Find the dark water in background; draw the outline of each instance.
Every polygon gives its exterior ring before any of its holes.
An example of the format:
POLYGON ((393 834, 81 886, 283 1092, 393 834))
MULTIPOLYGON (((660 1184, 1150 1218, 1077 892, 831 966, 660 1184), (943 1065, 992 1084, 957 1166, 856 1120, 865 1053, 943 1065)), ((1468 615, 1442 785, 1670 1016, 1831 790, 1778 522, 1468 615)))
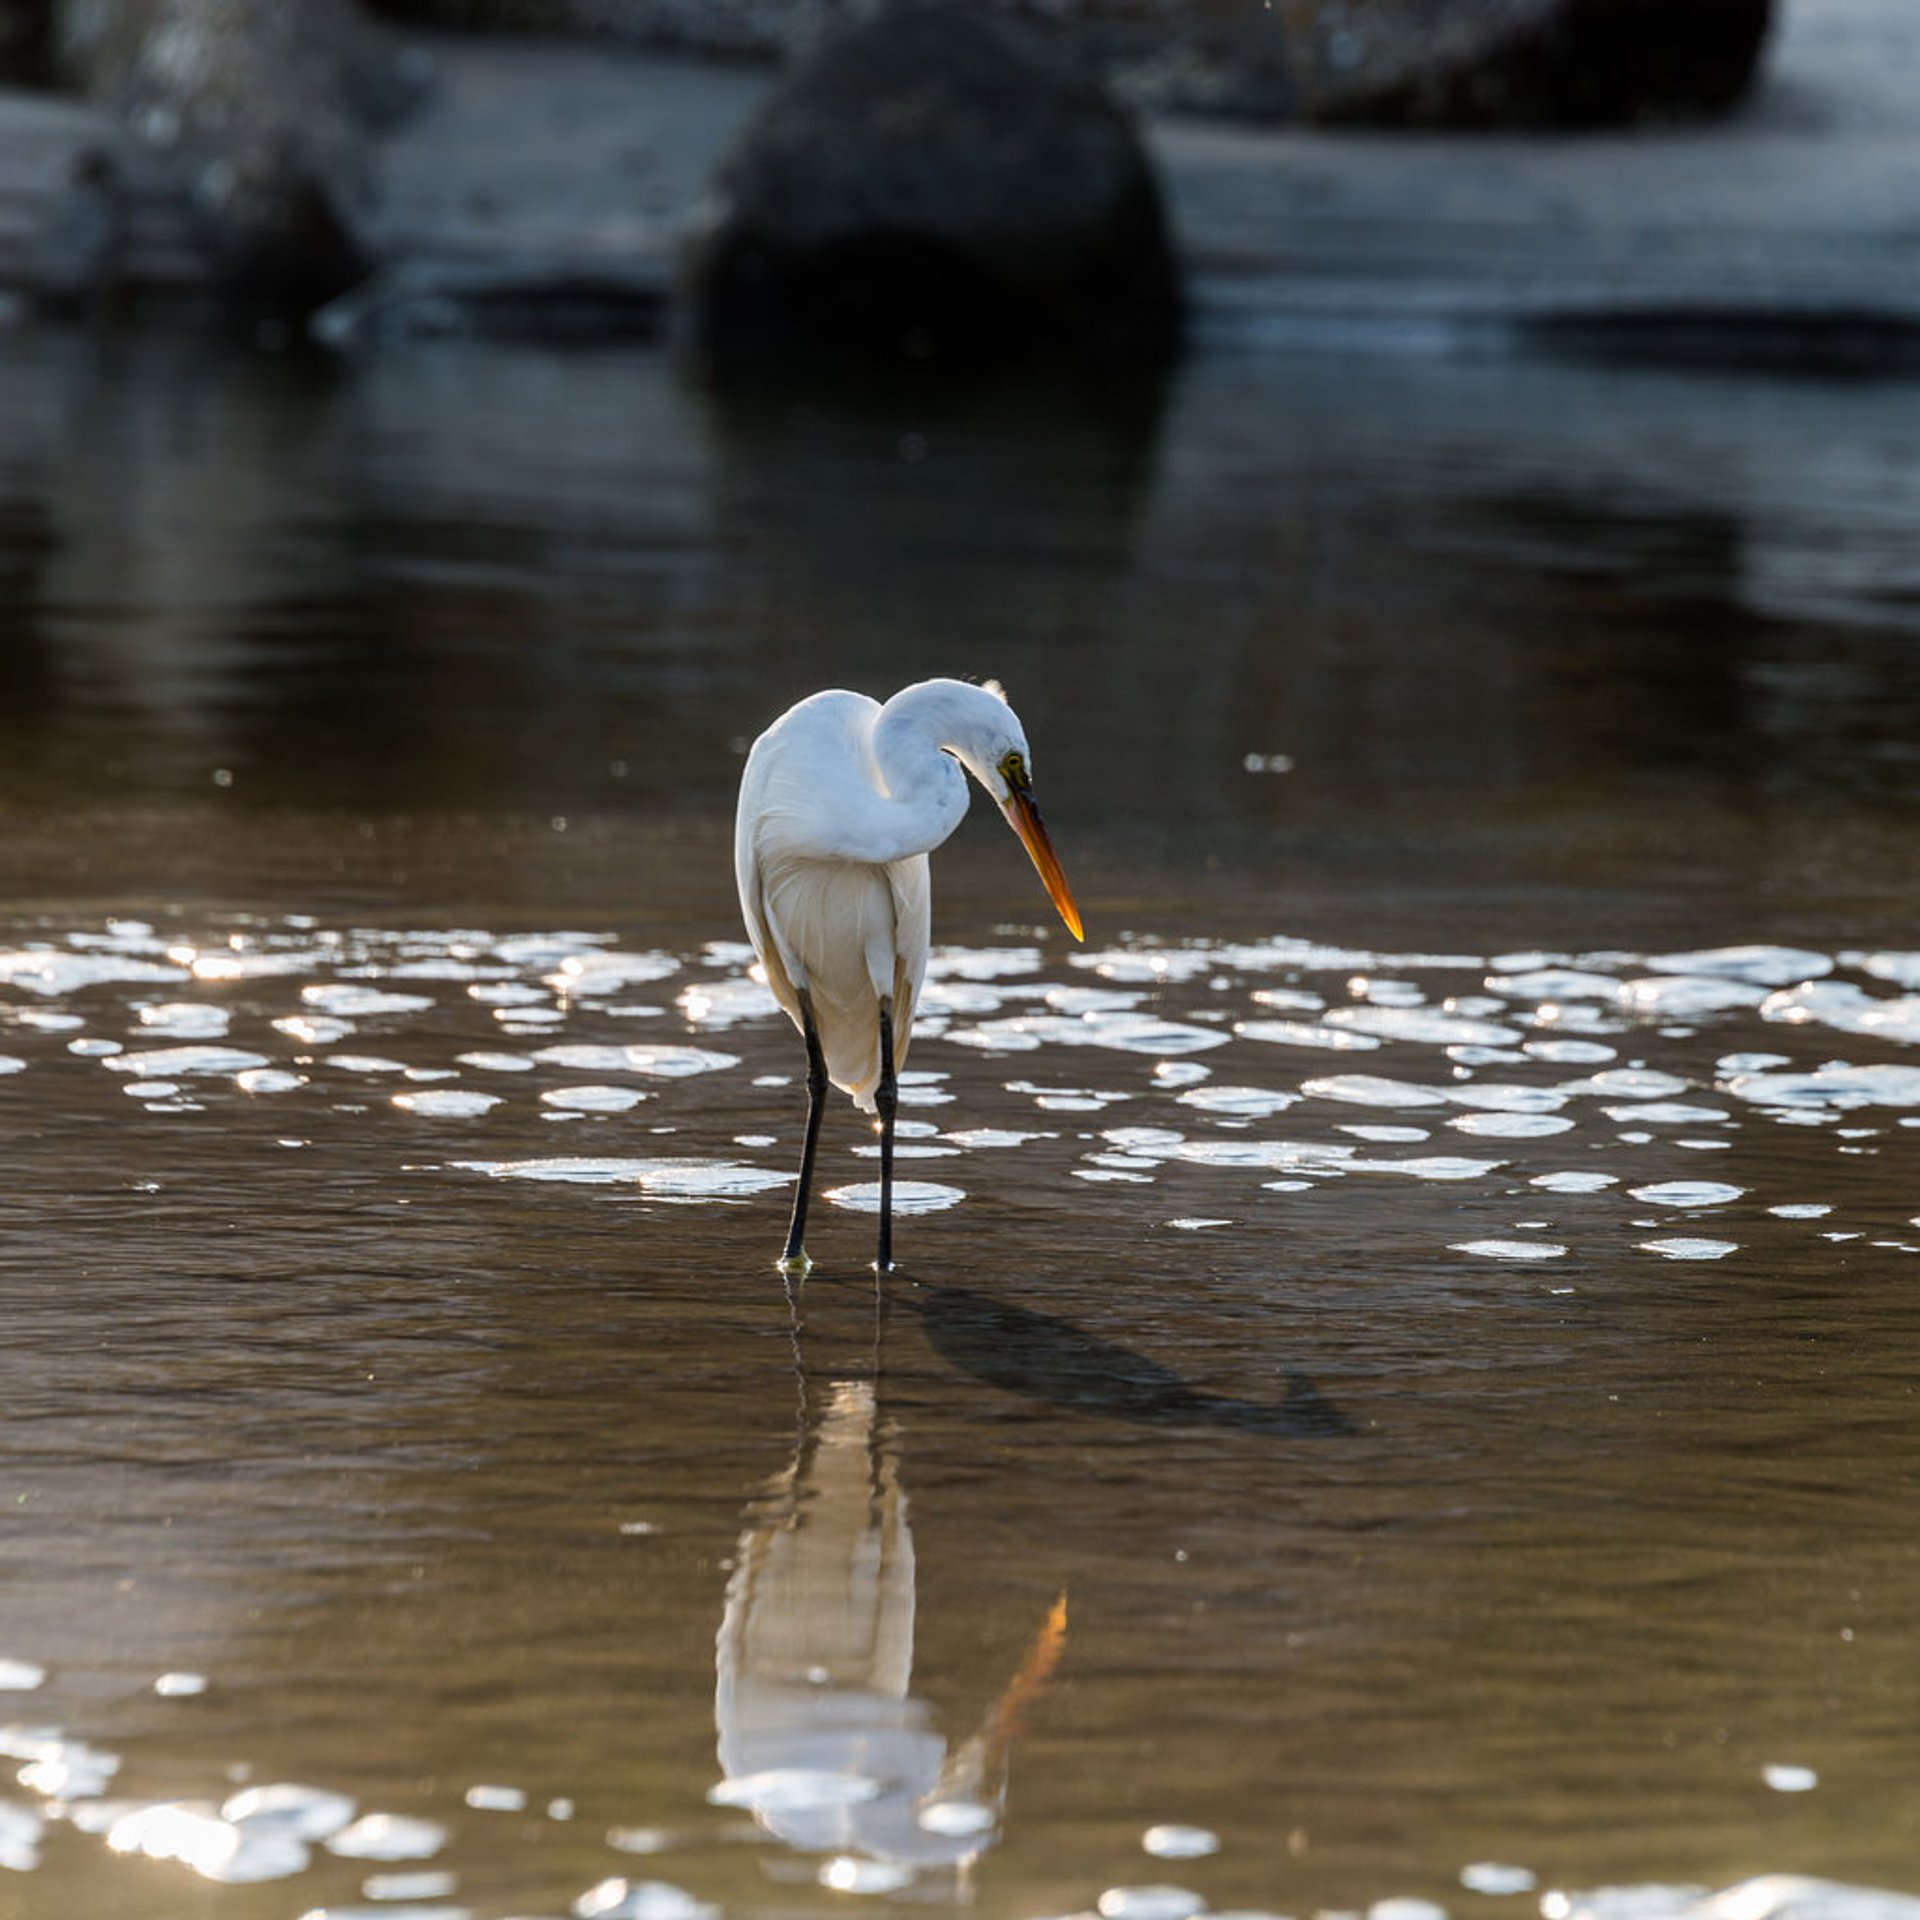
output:
MULTIPOLYGON (((1029 1920, 1152 1882, 1289 1914, 1410 1895, 1464 1912, 1534 1909, 1459 1885, 1475 1862, 1526 1867, 1544 1890, 1726 1883, 1787 1870, 1917 1894, 1915 1255, 1920 761, 1920 388, 1403 359, 1203 359, 1148 403, 1029 391, 955 405, 712 397, 656 356, 402 350, 331 370, 22 339, 0 392, 0 950, 0 1035, 0 1226, 0 1654, 50 1670, 0 1705, 23 1761, 117 1755, 113 1812, 288 1780, 448 1827, 430 1860, 243 1853, 276 1876, 236 1887, 104 1844, 105 1814, 0 1831, 0 1914, 271 1915, 411 1903, 437 1913, 691 1912, 603 1881, 660 1879, 733 1912, 823 1912, 857 1889, 1029 1920), (971 820, 936 864, 936 935, 954 944, 914 1065, 915 1176, 966 1198, 902 1223, 907 1269, 878 1319, 859 1212, 827 1209, 800 1301, 772 1274, 797 1123, 792 1036, 737 988, 727 817, 744 736, 813 686, 890 687, 935 671, 1000 675, 1033 736, 1042 796, 1090 925, 1085 956, 1036 937, 1044 902, 998 822, 971 820), (796 1732, 871 1798, 740 1788, 796 1732), (1142 1853, 1153 1822, 1213 1829, 1209 1858, 1142 1853)), ((238 1827, 150 1827, 221 1872, 238 1827)), ((870 1175, 834 1115, 828 1185, 870 1175)), ((60 1780, 39 1774, 0 1800, 42 1811, 60 1780)))

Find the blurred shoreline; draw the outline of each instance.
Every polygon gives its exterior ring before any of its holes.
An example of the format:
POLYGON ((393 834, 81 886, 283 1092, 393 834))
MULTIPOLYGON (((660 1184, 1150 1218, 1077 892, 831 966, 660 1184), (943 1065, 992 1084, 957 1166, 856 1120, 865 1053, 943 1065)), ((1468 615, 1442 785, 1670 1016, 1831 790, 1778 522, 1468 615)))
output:
MULTIPOLYGON (((1875 369, 1920 361, 1920 144, 1911 131, 1911 102, 1920 88, 1920 17, 1905 0, 1786 0, 1754 95, 1737 113, 1711 124, 1548 135, 1325 131, 1161 116, 1143 122, 1172 214, 1199 343, 1282 347, 1302 343, 1495 348, 1541 341, 1633 357, 1875 369)), ((441 331, 562 339, 657 338, 671 330, 677 236, 719 158, 777 77, 770 69, 586 43, 429 34, 415 37, 434 73, 425 108, 374 150, 380 186, 364 230, 379 270, 317 319, 330 345, 441 331)), ((109 213, 85 203, 101 189, 88 157, 130 146, 105 113, 72 100, 0 92, 0 296, 29 316, 75 241, 115 222, 115 294, 136 313, 207 301, 211 267, 195 250, 186 196, 134 155, 109 213)))

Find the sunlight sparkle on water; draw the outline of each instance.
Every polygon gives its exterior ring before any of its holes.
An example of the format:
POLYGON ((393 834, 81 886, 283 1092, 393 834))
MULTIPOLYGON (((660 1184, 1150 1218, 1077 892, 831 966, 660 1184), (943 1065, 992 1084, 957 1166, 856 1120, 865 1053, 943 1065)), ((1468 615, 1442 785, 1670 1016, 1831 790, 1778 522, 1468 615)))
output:
POLYGON ((447 1828, 440 1822, 426 1818, 380 1812, 365 1814, 325 1839, 326 1850, 341 1857, 387 1861, 428 1858, 440 1851, 447 1839, 447 1828))
POLYGON ((502 1096, 479 1091, 454 1089, 433 1089, 421 1091, 396 1093, 391 1097, 391 1105, 421 1117, 442 1118, 478 1118, 502 1103, 502 1096))
POLYGON ((1533 1891, 1537 1885, 1536 1875, 1525 1867, 1493 1861, 1471 1863, 1460 1870, 1459 1878, 1463 1888, 1489 1896, 1510 1896, 1533 1891))
MULTIPOLYGON (((896 1179, 893 1190, 893 1206, 896 1214, 927 1214, 957 1206, 966 1196, 964 1189, 939 1183, 896 1179)), ((855 1212, 877 1214, 879 1209, 880 1187, 878 1182, 863 1182, 828 1189, 823 1197, 836 1206, 855 1212)))
POLYGON ((1564 1244, 1510 1239, 1490 1238, 1453 1244, 1451 1250, 1486 1258, 1510 1261, 1523 1261, 1564 1257, 1569 1250, 1564 1244))
POLYGON ((1188 1889, 1164 1884, 1113 1887, 1101 1892, 1097 1902, 1097 1911, 1103 1920, 1190 1920, 1205 1910, 1207 1903, 1201 1895, 1188 1889))
POLYGON ((1170 1859, 1200 1858, 1219 1852, 1220 1843, 1218 1835, 1203 1827, 1166 1822, 1148 1828, 1142 1837, 1141 1844, 1144 1851, 1157 1858, 1170 1859))
POLYGON ((720 1908, 700 1900, 675 1884, 659 1881, 631 1881, 622 1877, 612 1877, 597 1884, 577 1899, 571 1909, 577 1920, 717 1920, 720 1908))
POLYGON ((1731 1184, 1705 1181, 1667 1181, 1630 1189, 1631 1197, 1648 1203, 1683 1208, 1692 1208, 1723 1205, 1742 1196, 1746 1189, 1731 1184))

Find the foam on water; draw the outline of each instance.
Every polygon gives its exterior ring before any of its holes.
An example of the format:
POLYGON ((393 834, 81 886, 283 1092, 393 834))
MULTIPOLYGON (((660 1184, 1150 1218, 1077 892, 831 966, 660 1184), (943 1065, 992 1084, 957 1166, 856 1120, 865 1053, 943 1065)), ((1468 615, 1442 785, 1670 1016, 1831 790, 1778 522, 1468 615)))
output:
POLYGON ((421 1117, 438 1118, 479 1118, 502 1103, 502 1096, 474 1090, 448 1089, 432 1089, 421 1091, 397 1093, 391 1096, 391 1104, 404 1111, 421 1117))
POLYGON ((1153 1825, 1142 1835, 1141 1844, 1144 1851, 1157 1858, 1184 1859, 1207 1857, 1219 1851, 1220 1843, 1218 1835, 1206 1828, 1175 1823, 1153 1825))
POLYGON ((1201 1895, 1188 1889, 1162 1884, 1111 1887, 1100 1894, 1096 1904, 1101 1920, 1190 1920, 1205 1910, 1207 1903, 1201 1895))
POLYGON ((44 948, 0 952, 0 982, 51 998, 64 998, 80 990, 112 984, 183 983, 192 977, 186 966, 163 964, 106 953, 76 953, 44 948))
POLYGON ((236 1085, 241 1091, 251 1094, 269 1094, 294 1090, 309 1083, 306 1075, 277 1068, 245 1069, 234 1076, 236 1085))
POLYGON ((1459 1878, 1462 1886, 1471 1891, 1494 1897, 1505 1897, 1534 1891, 1537 1886, 1537 1876, 1528 1868, 1501 1862, 1485 1861, 1471 1863, 1460 1870, 1459 1878))
POLYGON ((649 1097, 643 1090, 609 1085, 585 1085, 548 1089, 539 1095, 540 1102, 555 1108, 584 1113, 624 1113, 649 1097))
POLYGON ((1301 1093, 1309 1098, 1328 1099, 1368 1106, 1394 1108, 1420 1108, 1444 1105, 1449 1097, 1448 1091, 1369 1074, 1346 1074, 1309 1079, 1301 1085, 1301 1093))
POLYGON ((1532 968, 1490 976, 1488 984, 1509 997, 1533 1002, 1558 1002, 1592 1000, 1611 1001, 1620 990, 1620 983, 1613 975, 1559 966, 1532 968))
POLYGON ((1381 1039, 1442 1047, 1460 1045, 1502 1047, 1517 1044, 1522 1037, 1518 1029, 1485 1020, 1461 1017, 1420 1008, 1372 1004, 1334 1009, 1324 1016, 1324 1026, 1373 1035, 1381 1039))
POLYGON ((319 1046, 328 1045, 357 1031, 354 1023, 337 1017, 316 1015, 312 1016, 285 1016, 271 1022, 273 1028, 306 1045, 319 1046))
POLYGON ((176 1038, 204 1039, 225 1037, 232 1016, 225 1007, 205 1002, 165 1002, 142 1005, 137 1010, 138 1023, 144 1032, 176 1038))
POLYGON ((1845 1109, 1869 1105, 1920 1107, 1920 1067, 1882 1063, 1862 1066, 1834 1063, 1804 1073, 1738 1072, 1721 1084, 1725 1092, 1763 1107, 1795 1106, 1845 1109))
POLYGON ((109 1849, 116 1854, 137 1854, 153 1860, 176 1862, 207 1880, 225 1884, 242 1884, 289 1877, 306 1869, 311 1855, 305 1840, 288 1827, 270 1823, 239 1824, 226 1819, 208 1805, 195 1802, 167 1802, 140 1806, 118 1817, 104 1835, 109 1849))
POLYGON ((514 1161, 459 1161, 454 1166, 491 1177, 583 1185, 634 1186, 655 1197, 691 1200, 742 1199, 790 1183, 792 1176, 731 1163, 693 1160, 572 1157, 545 1157, 514 1161))
POLYGON ((740 1064, 737 1056, 704 1049, 668 1044, 595 1045, 561 1044, 538 1049, 534 1057, 541 1063, 588 1073, 629 1072, 656 1078, 675 1079, 730 1069, 740 1064))
POLYGON ((428 1818, 382 1812, 366 1813, 324 1838, 326 1851, 345 1858, 387 1861, 429 1858, 438 1853, 446 1843, 448 1831, 443 1823, 428 1818))
POLYGON ((1920 1044, 1920 994, 1893 997, 1871 994, 1854 982, 1823 980, 1770 994, 1761 1005, 1762 1018, 1788 1025, 1818 1024, 1843 1032, 1893 1040, 1905 1044, 1920 1044))
POLYGON ((718 1920, 720 1908, 701 1901, 679 1886, 660 1881, 631 1881, 623 1877, 613 1877, 599 1883, 575 1900, 571 1909, 577 1920, 718 1920))
POLYGON ((304 1784, 277 1782, 246 1787, 229 1796, 219 1807, 220 1818, 238 1826, 282 1826, 306 1841, 320 1842, 341 1831, 354 1818, 355 1803, 345 1795, 304 1784))
POLYGON ((595 998, 610 995, 632 985, 649 984, 665 979, 680 971, 680 962, 672 956, 661 952, 629 952, 603 950, 571 954, 553 971, 544 976, 544 984, 560 995, 573 998, 595 998))
POLYGON ((1296 1091, 1238 1085, 1211 1085, 1191 1088, 1177 1095, 1178 1104, 1204 1112, 1251 1119, 1268 1117, 1298 1103, 1302 1096, 1296 1091))
POLYGON ((356 1020, 378 1016, 412 1013, 430 1009, 435 1004, 430 996, 388 991, 368 986, 343 982, 309 984, 301 990, 301 1000, 308 1006, 335 1017, 356 1020))
POLYGON ((1807 949, 1780 946, 1748 944, 1649 956, 1644 963, 1658 973, 1721 976, 1774 988, 1823 976, 1833 971, 1833 961, 1827 955, 1807 949))
POLYGON ((1767 989, 1757 984, 1714 974, 1680 974, 1648 976, 1619 984, 1618 1002, 1625 1013, 1641 1020, 1677 1020, 1694 1019, 1730 1010, 1757 1007, 1767 998, 1767 989))
POLYGON ((1382 1043, 1377 1036, 1319 1023, 1258 1019, 1236 1023, 1233 1031, 1241 1038, 1265 1043, 1331 1051, 1365 1051, 1378 1049, 1382 1043))
POLYGON ((30 1809, 0 1799, 0 1871, 31 1873, 40 1865, 40 1845, 45 1826, 42 1817, 30 1809))
POLYGON ((131 1074, 142 1080, 194 1076, 231 1076, 247 1070, 267 1068, 272 1064, 266 1056, 239 1048, 208 1045, 191 1045, 117 1054, 104 1061, 110 1071, 131 1074))
MULTIPOLYGON (((893 1209, 896 1214, 914 1215, 941 1211, 957 1205, 966 1197, 964 1189, 932 1182, 896 1180, 893 1189, 893 1209)), ((877 1182, 852 1184, 829 1189, 824 1197, 834 1205, 851 1211, 878 1215, 880 1188, 877 1182)))
POLYGON ((998 1817, 993 1807, 980 1802, 961 1799, 942 1799, 920 1807, 915 1816, 916 1825, 926 1832, 947 1837, 966 1837, 989 1833, 997 1826, 998 1817))
POLYGON ((788 1767, 732 1776, 710 1787, 705 1797, 711 1805, 774 1811, 806 1811, 862 1805, 877 1799, 882 1790, 878 1782, 864 1776, 819 1769, 788 1767))
POLYGON ((1578 1892, 1550 1891, 1542 1896, 1540 1907, 1544 1920, 1920 1920, 1920 1897, 1792 1874, 1767 1874, 1710 1893, 1699 1886, 1650 1885, 1606 1887, 1578 1892))
POLYGON ((1651 1204, 1683 1208, 1693 1208, 1723 1205, 1742 1196, 1746 1190, 1736 1185, 1705 1181, 1666 1181, 1630 1189, 1632 1197, 1651 1204))
POLYGON ((1571 1130, 1575 1124, 1573 1120, 1555 1114, 1495 1111, 1470 1113, 1450 1118, 1446 1124, 1451 1128, 1477 1136, 1512 1139, 1545 1137, 1571 1130))
POLYGON ((817 1870, 819 1885, 838 1892, 882 1895, 902 1890, 911 1885, 915 1877, 915 1869, 904 1863, 841 1854, 827 1860, 817 1870))
POLYGON ((1451 1250, 1485 1258, 1512 1261, 1525 1261, 1562 1258, 1568 1253, 1568 1248, 1560 1243, 1497 1238, 1489 1238, 1452 1244, 1451 1250))

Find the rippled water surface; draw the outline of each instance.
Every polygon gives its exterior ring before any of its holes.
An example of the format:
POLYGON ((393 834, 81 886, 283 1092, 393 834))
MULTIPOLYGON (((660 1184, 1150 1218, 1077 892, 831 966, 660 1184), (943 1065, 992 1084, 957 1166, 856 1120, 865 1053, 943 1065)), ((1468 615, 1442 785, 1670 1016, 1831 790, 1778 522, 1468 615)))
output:
POLYGON ((0 1915, 689 1919, 886 1907, 1161 1920, 1214 1910, 1657 1920, 1912 1920, 1917 1894, 1920 1137, 1918 398, 1911 390, 1411 361, 1199 362, 1161 396, 718 400, 657 359, 430 349, 313 371, 31 343, 0 390, 0 1127, 8 1146, 0 1267, 0 1915), (799 1143, 799 1046, 747 969, 731 898, 728 809, 744 740, 799 691, 997 671, 1019 704, 1090 938, 1072 948, 990 813, 936 861, 936 957, 902 1099, 902 1273, 875 1289, 869 1135, 835 1107, 804 1286, 773 1273, 799 1143))

